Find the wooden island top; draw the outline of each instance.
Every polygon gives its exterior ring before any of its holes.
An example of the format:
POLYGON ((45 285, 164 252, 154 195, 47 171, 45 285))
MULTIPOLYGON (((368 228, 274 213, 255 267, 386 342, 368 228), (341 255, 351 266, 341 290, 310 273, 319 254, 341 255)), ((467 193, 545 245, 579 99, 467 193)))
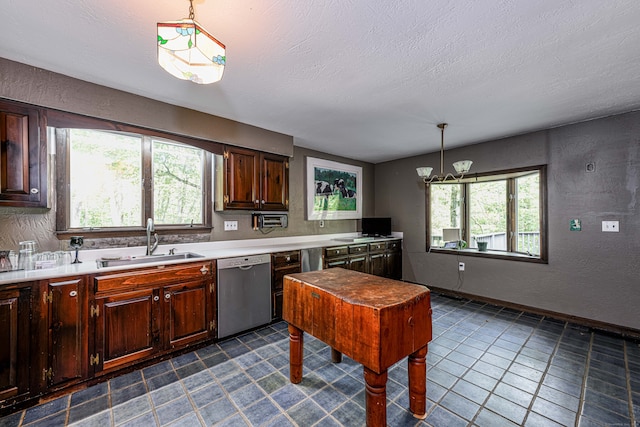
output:
POLYGON ((386 391, 387 369, 395 363, 408 356, 410 409, 416 417, 423 418, 425 414, 426 396, 426 362, 427 344, 432 339, 430 292, 426 287, 339 268, 287 275, 284 279, 283 319, 289 323, 290 341, 290 375, 292 383, 299 383, 302 379, 303 343, 303 331, 308 333, 332 347, 332 359, 339 363, 338 355, 344 354, 363 365, 367 396, 367 426, 386 426, 386 391))

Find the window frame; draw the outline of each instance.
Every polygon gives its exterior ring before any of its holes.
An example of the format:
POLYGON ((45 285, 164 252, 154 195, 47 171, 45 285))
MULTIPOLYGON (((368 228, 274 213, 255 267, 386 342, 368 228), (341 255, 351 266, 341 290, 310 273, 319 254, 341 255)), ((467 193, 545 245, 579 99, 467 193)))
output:
MULTIPOLYGON (((548 238, 547 215, 547 166, 542 164, 534 166, 467 175, 463 179, 448 181, 452 184, 461 184, 462 211, 463 215, 461 222, 461 239, 469 241, 469 224, 470 210, 467 201, 469 190, 469 184, 476 182, 488 181, 507 180, 507 197, 506 204, 508 213, 507 218, 507 235, 514 230, 516 225, 515 204, 508 202, 509 194, 513 193, 515 185, 515 179, 526 175, 532 172, 539 172, 539 178, 540 252, 540 256, 534 256, 519 252, 492 250, 482 252, 475 249, 454 249, 432 246, 431 223, 431 183, 425 183, 425 213, 426 235, 426 251, 431 253, 448 254, 519 261, 539 263, 548 263, 548 238)), ((506 239, 510 242, 508 248, 512 245, 513 239, 506 239)))
POLYGON ((213 154, 223 154, 224 145, 213 141, 203 140, 151 129, 122 124, 106 120, 57 111, 49 111, 48 117, 48 128, 67 128, 90 129, 100 131, 113 131, 141 135, 143 142, 142 166, 143 170, 143 205, 142 210, 144 216, 141 226, 92 229, 84 228, 70 228, 69 209, 70 194, 69 177, 70 148, 67 142, 67 138, 55 136, 56 132, 48 132, 49 137, 55 138, 56 168, 56 236, 60 239, 66 239, 71 236, 81 234, 86 237, 99 238, 137 236, 146 233, 144 218, 151 218, 153 194, 153 189, 148 179, 144 178, 152 174, 151 139, 160 139, 183 144, 204 150, 203 181, 202 195, 203 201, 203 224, 193 225, 156 225, 156 231, 160 234, 187 234, 210 233, 213 227, 213 154))

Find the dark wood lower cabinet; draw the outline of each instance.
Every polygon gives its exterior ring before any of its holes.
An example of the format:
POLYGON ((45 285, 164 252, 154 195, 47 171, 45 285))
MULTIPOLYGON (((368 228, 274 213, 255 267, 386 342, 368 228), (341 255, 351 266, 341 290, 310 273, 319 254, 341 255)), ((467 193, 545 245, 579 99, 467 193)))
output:
POLYGON ((214 292, 210 290, 210 281, 202 280, 163 287, 164 313, 165 324, 164 328, 167 346, 172 349, 183 347, 192 343, 205 340, 209 338, 214 327, 215 323, 213 310, 216 305, 213 299, 214 292))
POLYGON ((339 267, 371 274, 382 277, 402 280, 402 263, 401 240, 389 240, 387 241, 379 241, 368 243, 357 243, 357 244, 328 247, 324 249, 324 269, 339 267))
POLYGON ((87 298, 85 281, 84 277, 70 277, 72 278, 56 279, 42 283, 43 292, 41 301, 44 306, 42 313, 47 326, 46 348, 49 350, 44 353, 48 356, 42 372, 42 377, 47 388, 52 387, 56 388, 86 379, 88 372, 87 321, 87 298))
POLYGON ((17 406, 35 402, 41 397, 117 371, 212 339, 216 336, 215 261, 151 267, 93 275, 67 277, 0 286, 0 401, 0 417, 13 411, 17 406))
POLYGON ((97 376, 213 338, 215 334, 215 268, 211 261, 206 262, 144 269, 95 277, 95 301, 90 308, 95 334, 94 352, 90 356, 90 362, 97 376))
POLYGON ((354 245, 348 245, 324 248, 324 269, 339 267, 351 270, 369 273, 369 262, 367 257, 368 249, 368 244, 356 244, 354 245))
POLYGON ((366 253, 355 256, 353 255, 349 257, 348 266, 349 269, 352 270, 367 273, 369 270, 369 265, 366 253))
POLYGON ((300 251, 286 251, 288 252, 271 253, 272 275, 272 320, 282 319, 283 287, 283 279, 285 275, 297 273, 301 272, 301 258, 300 251))
POLYGON ((402 280, 402 254, 400 248, 387 251, 386 256, 386 266, 387 272, 385 277, 386 277, 398 280, 402 280))
POLYGON ((32 288, 32 284, 26 284, 14 289, 0 290, 0 343, 0 395, 0 406, 4 407, 19 399, 28 397, 31 390, 30 366, 31 358, 31 341, 30 304, 32 288))
MULTIPOLYGON (((144 268, 82 276, 74 276, 0 286, 0 409, 0 417, 17 405, 34 401, 43 396, 106 375, 114 375, 118 371, 212 339, 216 337, 215 260, 144 268)), ((401 240, 371 244, 359 244, 325 248, 324 269, 338 266, 392 278, 401 278, 401 240)), ((272 253, 272 316, 273 320, 282 318, 284 276, 301 272, 301 251, 272 253)))
POLYGON ((159 289, 145 289, 137 291, 120 293, 113 295, 97 298, 91 309, 95 319, 95 352, 90 355, 91 364, 95 366, 96 371, 110 371, 151 356, 160 350, 159 296, 159 289))
POLYGON ((369 273, 377 276, 386 277, 387 273, 387 256, 385 252, 379 252, 377 253, 373 253, 369 255, 369 265, 370 269, 369 273))

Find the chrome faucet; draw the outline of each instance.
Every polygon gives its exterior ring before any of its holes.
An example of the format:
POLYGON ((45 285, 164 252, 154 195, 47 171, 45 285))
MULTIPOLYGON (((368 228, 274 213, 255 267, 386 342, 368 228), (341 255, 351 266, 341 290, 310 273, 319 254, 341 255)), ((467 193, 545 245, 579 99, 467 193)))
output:
POLYGON ((146 229, 147 237, 147 248, 146 255, 152 255, 157 248, 159 242, 158 235, 155 231, 154 222, 152 218, 148 218, 147 223, 146 229), (151 241, 151 233, 153 233, 155 241, 152 246, 151 241))

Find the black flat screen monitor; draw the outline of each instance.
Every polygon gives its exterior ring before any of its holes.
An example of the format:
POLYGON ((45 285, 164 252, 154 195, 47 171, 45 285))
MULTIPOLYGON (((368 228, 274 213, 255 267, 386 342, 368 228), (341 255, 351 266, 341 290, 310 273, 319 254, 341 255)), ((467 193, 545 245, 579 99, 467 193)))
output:
POLYGON ((387 217, 383 217, 373 218, 374 217, 367 218, 363 217, 361 223, 362 221, 362 232, 363 236, 390 236, 392 232, 391 227, 391 218, 387 217))

